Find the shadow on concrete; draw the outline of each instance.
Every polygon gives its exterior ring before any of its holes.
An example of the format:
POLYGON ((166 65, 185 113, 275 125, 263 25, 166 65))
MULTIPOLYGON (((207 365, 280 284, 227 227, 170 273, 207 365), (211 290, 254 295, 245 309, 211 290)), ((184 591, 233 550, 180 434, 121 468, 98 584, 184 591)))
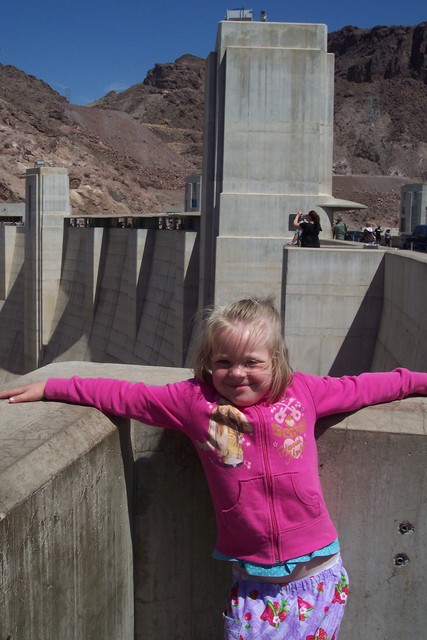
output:
MULTIPOLYGON (((331 329, 322 334, 322 325, 316 327, 315 320, 310 324, 310 332, 304 337, 296 323, 297 314, 292 320, 293 325, 287 326, 286 302, 289 294, 288 287, 295 289, 295 283, 288 285, 289 275, 289 251, 285 251, 282 268, 282 285, 280 305, 285 339, 288 333, 288 344, 295 337, 303 349, 312 350, 316 357, 321 357, 322 349, 326 356, 326 361, 330 362, 333 354, 325 351, 328 347, 338 351, 327 373, 332 376, 355 375, 371 370, 384 306, 384 287, 385 261, 381 260, 373 273, 366 289, 353 297, 351 290, 339 297, 332 297, 337 307, 326 311, 331 316, 331 329), (359 297, 360 303, 358 308, 351 312, 346 307, 346 302, 359 297)), ((301 288, 295 295, 301 298, 295 303, 300 312, 304 305, 304 296, 322 295, 321 283, 315 285, 319 287, 319 294, 310 289, 311 282, 307 282, 307 295, 304 289, 306 283, 302 281, 301 288)), ((305 366, 317 367, 318 362, 312 363, 306 358, 305 366)), ((359 288, 357 273, 354 279, 355 287, 359 288)), ((329 280, 326 286, 331 287, 329 280)), ((300 364, 295 368, 302 368, 300 364)))
MULTIPOLYGON (((148 427, 136 422, 132 424, 135 455, 133 478, 135 489, 130 501, 133 505, 135 600, 135 637, 164 638, 170 636, 171 620, 165 613, 165 603, 175 602, 171 610, 179 609, 180 615, 173 620, 174 638, 222 637, 222 612, 225 604, 230 580, 229 564, 214 560, 211 556, 215 543, 215 519, 206 479, 196 450, 187 437, 174 431, 148 427), (217 584, 225 586, 222 591, 217 584), (176 584, 181 587, 177 593, 176 584)), ((124 429, 121 435, 123 456, 129 459, 132 446, 128 440, 129 434, 124 429)))
POLYGON ((89 330, 85 305, 86 288, 85 282, 86 244, 83 239, 78 243, 76 255, 71 257, 68 252, 75 250, 75 245, 71 249, 67 232, 64 236, 63 263, 61 274, 61 279, 53 322, 55 328, 44 350, 41 364, 45 365, 54 361, 63 354, 74 349, 74 353, 69 353, 68 359, 77 359, 86 360, 87 344, 77 347, 78 343, 82 340, 89 330), (66 270, 63 265, 67 265, 66 270))
POLYGON ((7 374, 20 375, 25 374, 24 333, 24 286, 25 280, 24 267, 21 267, 16 279, 9 293, 0 310, 0 333, 2 337, 0 341, 0 369, 4 372, 3 379, 7 381, 7 374))
POLYGON ((193 250, 191 254, 189 263, 185 272, 184 283, 183 305, 182 307, 184 316, 182 324, 183 330, 183 347, 182 351, 183 355, 183 360, 180 366, 185 366, 190 346, 194 319, 198 306, 199 278, 200 250, 200 233, 197 236, 193 250))
POLYGON ((341 413, 325 417, 317 421, 315 427, 315 437, 316 441, 320 439, 331 427, 338 425, 344 421, 348 417, 354 413, 358 412, 350 412, 348 413, 341 413))
POLYGON ((352 322, 347 331, 343 342, 329 371, 330 376, 356 375, 372 369, 372 363, 383 310, 384 270, 384 260, 382 260, 372 279, 360 306, 352 322))
POLYGON ((147 235, 137 281, 136 302, 135 335, 137 335, 139 330, 142 318, 144 302, 146 299, 151 277, 151 272, 154 262, 156 231, 148 228, 147 235))

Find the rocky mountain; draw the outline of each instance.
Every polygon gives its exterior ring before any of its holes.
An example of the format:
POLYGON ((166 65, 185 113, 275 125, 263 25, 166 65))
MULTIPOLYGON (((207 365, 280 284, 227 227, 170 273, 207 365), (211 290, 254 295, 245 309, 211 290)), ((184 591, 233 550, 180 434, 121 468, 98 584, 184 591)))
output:
MULTIPOLYGON (((120 93, 112 92, 94 103, 85 107, 70 104, 43 82, 10 66, 0 66, 0 202, 22 201, 25 170, 38 159, 69 168, 73 211, 89 213, 163 211, 166 206, 182 204, 185 175, 201 171, 204 86, 204 60, 186 53, 172 63, 154 65, 142 82, 120 93)), ((368 212, 347 214, 347 221, 356 226, 370 221, 397 227, 401 184, 427 180, 427 22, 414 27, 382 26, 367 30, 349 26, 329 35, 329 51, 335 54, 334 195, 368 204, 368 212)))
POLYGON ((204 109, 205 60, 186 53, 173 63, 156 64, 148 73, 144 81, 121 92, 111 92, 89 106, 123 111, 129 114, 138 121, 145 124, 171 148, 192 163, 196 172, 200 172, 201 168, 204 109))
POLYGON ((334 136, 335 172, 340 174, 403 175, 427 181, 427 22, 415 27, 379 27, 369 30, 347 27, 329 36, 329 51, 335 54, 335 117, 334 136))
POLYGON ((164 211, 165 206, 182 204, 183 198, 183 187, 185 176, 194 171, 194 161, 186 159, 147 127, 123 111, 113 111, 72 105, 43 82, 13 67, 0 65, 0 202, 18 202, 23 200, 25 171, 40 159, 53 166, 64 166, 69 168, 72 206, 75 213, 121 213, 155 211, 164 211))

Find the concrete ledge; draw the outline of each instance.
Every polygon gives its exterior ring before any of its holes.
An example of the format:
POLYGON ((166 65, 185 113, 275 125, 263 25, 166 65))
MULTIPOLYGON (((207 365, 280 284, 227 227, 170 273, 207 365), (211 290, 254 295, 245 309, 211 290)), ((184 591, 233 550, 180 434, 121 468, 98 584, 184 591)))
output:
POLYGON ((425 543, 427 531, 427 517, 425 500, 427 451, 425 434, 427 403, 425 399, 412 399, 360 411, 344 421, 347 428, 341 428, 343 423, 325 432, 319 439, 319 460, 326 499, 340 535, 341 550, 350 578, 350 597, 340 636, 345 640, 361 640, 368 638, 398 640, 417 637, 425 623, 425 608, 422 590, 426 570, 425 543), (385 430, 388 419, 393 423, 393 432, 385 430))
MULTIPOLYGON (((3 555, 0 580, 0 637, 34 640, 45 638, 114 638, 130 640, 134 633, 132 529, 128 504, 132 497, 131 460, 121 444, 126 428, 126 424, 121 424, 121 435, 109 419, 93 409, 49 403, 38 403, 30 405, 9 405, 6 401, 1 403, 0 420, 1 455, 0 472, 0 544, 3 555)), ((21 380, 41 378, 46 376, 39 372, 21 380)))
MULTIPOLYGON (((51 402, 11 405, 5 401, 1 401, 0 424, 1 451, 0 456, 0 503, 4 512, 12 509, 41 486, 100 443, 117 431, 114 423, 97 411, 90 408, 51 402)), ((89 377, 107 377, 124 378, 136 381, 149 378, 151 384, 165 384, 173 378, 179 379, 179 370, 171 368, 160 368, 114 364, 82 363, 68 362, 52 364, 24 376, 13 382, 13 386, 54 377, 70 377, 74 375, 89 377)), ((189 376, 189 370, 182 370, 181 379, 189 376)))

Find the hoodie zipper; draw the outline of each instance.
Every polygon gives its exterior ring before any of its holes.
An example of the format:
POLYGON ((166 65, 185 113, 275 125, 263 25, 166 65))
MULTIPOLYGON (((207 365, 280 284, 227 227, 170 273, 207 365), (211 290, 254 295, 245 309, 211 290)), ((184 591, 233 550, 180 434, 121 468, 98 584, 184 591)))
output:
POLYGON ((280 562, 280 557, 278 541, 278 537, 279 529, 274 504, 274 492, 272 479, 272 475, 269 458, 266 433, 266 424, 263 412, 258 407, 254 407, 259 417, 259 421, 260 427, 259 432, 261 443, 262 455, 265 473, 267 506, 270 518, 273 536, 273 548, 275 556, 275 562, 280 562))

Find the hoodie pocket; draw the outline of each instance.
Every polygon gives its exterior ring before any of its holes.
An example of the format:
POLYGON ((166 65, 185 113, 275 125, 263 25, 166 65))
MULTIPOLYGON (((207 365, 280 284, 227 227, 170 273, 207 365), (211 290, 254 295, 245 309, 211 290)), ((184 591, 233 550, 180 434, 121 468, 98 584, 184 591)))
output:
POLYGON ((284 531, 303 526, 319 517, 321 511, 320 506, 319 496, 317 492, 307 485, 304 474, 300 473, 285 473, 273 477, 272 480, 275 513, 279 530, 284 531))
POLYGON ((219 537, 220 547, 223 552, 233 557, 249 557, 256 553, 268 543, 270 531, 268 510, 266 506, 267 492, 266 479, 261 476, 239 481, 239 494, 236 502, 231 508, 220 511, 221 525, 219 529, 220 539, 219 537))
POLYGON ((233 557, 245 557, 249 560, 252 555, 259 556, 260 552, 268 550, 274 534, 302 527, 318 518, 321 510, 318 492, 309 489, 302 473, 284 473, 273 476, 269 479, 263 476, 240 481, 238 499, 232 507, 221 511, 220 516, 222 523, 219 540, 221 551, 233 557))

